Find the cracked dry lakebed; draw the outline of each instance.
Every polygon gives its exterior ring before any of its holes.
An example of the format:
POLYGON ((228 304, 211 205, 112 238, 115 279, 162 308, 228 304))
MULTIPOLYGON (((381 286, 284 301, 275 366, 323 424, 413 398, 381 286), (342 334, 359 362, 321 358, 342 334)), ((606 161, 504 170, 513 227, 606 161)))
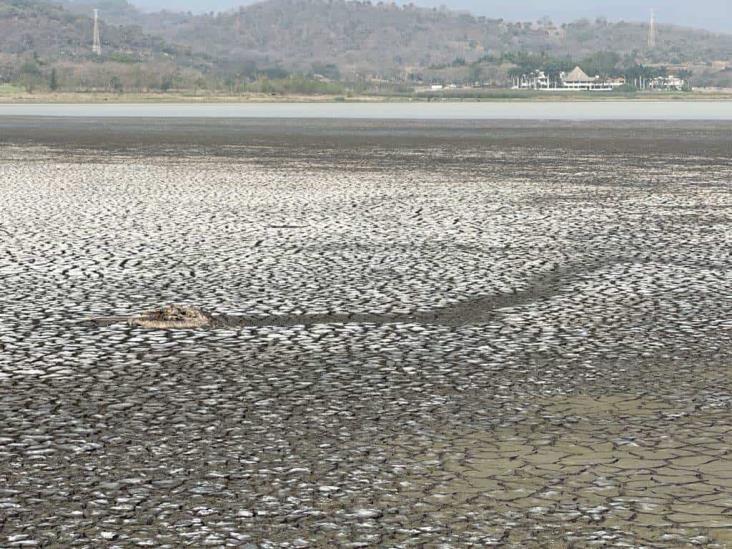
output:
POLYGON ((723 123, 616 123, 347 121, 30 119, 3 117, 0 121, 0 547, 87 547, 727 547, 732 545, 732 125, 723 123), (196 307, 212 315, 173 325, 124 321, 170 303, 196 307))

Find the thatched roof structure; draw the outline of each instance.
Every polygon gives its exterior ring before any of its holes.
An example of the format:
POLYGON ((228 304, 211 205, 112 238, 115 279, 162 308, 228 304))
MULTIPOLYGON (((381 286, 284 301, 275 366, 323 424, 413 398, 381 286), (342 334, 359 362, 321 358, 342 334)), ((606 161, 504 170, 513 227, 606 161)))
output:
POLYGON ((563 80, 566 82, 590 82, 595 79, 589 76, 577 65, 569 74, 565 76, 563 80))

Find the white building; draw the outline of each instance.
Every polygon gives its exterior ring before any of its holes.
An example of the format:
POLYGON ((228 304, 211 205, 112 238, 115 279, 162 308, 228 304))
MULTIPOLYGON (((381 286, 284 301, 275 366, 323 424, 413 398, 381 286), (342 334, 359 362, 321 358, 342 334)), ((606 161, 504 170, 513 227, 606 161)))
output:
POLYGON ((590 77, 578 66, 568 74, 562 73, 561 78, 562 84, 562 88, 566 90, 585 91, 611 91, 626 84, 624 78, 603 79, 598 76, 590 77))
POLYGON ((676 91, 683 91, 687 85, 685 80, 674 75, 669 75, 665 77, 657 77, 650 81, 649 86, 652 89, 676 91))
POLYGON ((611 91, 626 84, 625 78, 602 79, 598 76, 590 77, 578 66, 569 73, 561 73, 558 82, 553 83, 543 71, 536 71, 528 75, 524 75, 514 80, 513 89, 526 89, 552 91, 611 91))
POLYGON ((523 75, 515 80, 513 87, 515 89, 550 89, 550 84, 549 79, 543 71, 537 71, 527 75, 523 75))

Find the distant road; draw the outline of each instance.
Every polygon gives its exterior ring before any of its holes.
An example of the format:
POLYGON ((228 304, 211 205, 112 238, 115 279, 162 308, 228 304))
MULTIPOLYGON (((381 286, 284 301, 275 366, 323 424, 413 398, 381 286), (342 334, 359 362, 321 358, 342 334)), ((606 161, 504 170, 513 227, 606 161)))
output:
POLYGON ((326 119, 425 120, 563 120, 567 121, 600 120, 732 120, 732 101, 702 101, 648 102, 614 101, 592 102, 504 102, 321 103, 172 104, 0 104, 0 116, 127 118, 225 118, 326 119))

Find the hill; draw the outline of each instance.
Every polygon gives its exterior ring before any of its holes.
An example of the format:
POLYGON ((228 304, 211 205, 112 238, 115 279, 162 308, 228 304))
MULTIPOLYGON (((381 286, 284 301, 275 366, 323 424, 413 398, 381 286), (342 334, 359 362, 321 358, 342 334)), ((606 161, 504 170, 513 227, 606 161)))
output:
POLYGON ((245 62, 279 66, 288 70, 306 71, 317 65, 335 65, 344 77, 351 78, 367 75, 393 77, 463 60, 469 64, 490 56, 524 52, 580 58, 602 51, 611 51, 624 55, 633 55, 641 64, 703 64, 721 60, 732 63, 732 36, 700 30, 664 25, 659 26, 658 46, 651 51, 646 47, 648 28, 647 23, 611 22, 601 18, 557 25, 546 19, 539 22, 512 22, 438 9, 428 9, 384 3, 358 2, 343 0, 269 0, 228 12, 198 15, 166 12, 142 13, 122 0, 106 0, 110 7, 102 11, 111 23, 138 23, 146 32, 215 58, 236 63, 245 62))
POLYGON ((309 79, 356 82, 474 81, 478 79, 502 85, 519 58, 560 59, 562 66, 608 52, 618 69, 631 64, 687 66, 702 80, 712 82, 710 75, 718 73, 729 79, 730 71, 723 70, 732 63, 732 36, 672 26, 660 26, 657 48, 646 48, 647 24, 582 20, 557 26, 548 20, 533 23, 511 22, 444 10, 342 0, 270 0, 227 12, 198 15, 168 12, 144 13, 122 0, 66 0, 63 7, 46 1, 24 0, 0 0, 0 32, 8 33, 0 45, 0 55, 22 56, 105 66, 115 62, 114 72, 127 68, 121 78, 125 87, 147 87, 135 77, 142 65, 155 70, 142 79, 151 87, 228 87, 233 91, 260 81, 263 75, 272 81, 295 73, 309 79), (103 22, 102 32, 105 58, 95 60, 89 51, 92 7, 99 7, 103 22))
POLYGON ((434 10, 339 0, 271 0, 244 8, 234 13, 186 18, 173 27, 145 28, 171 40, 198 48, 205 43, 205 51, 213 55, 255 55, 273 59, 290 67, 303 68, 313 59, 337 65, 346 73, 401 71, 447 63, 457 59, 475 61, 486 55, 520 51, 558 55, 584 56, 607 49, 622 54, 636 53, 647 62, 683 63, 732 58, 732 36, 668 26, 660 26, 658 48, 646 52, 648 25, 637 23, 609 23, 604 20, 582 21, 556 26, 549 21, 539 23, 516 23, 442 10, 434 10))
MULTIPOLYGON (((0 52, 8 54, 20 54, 32 52, 39 56, 59 58, 84 58, 90 55, 89 45, 91 44, 93 26, 91 17, 71 12, 57 4, 34 0, 0 0, 0 52)), ((102 19, 101 24, 107 48, 116 52, 145 56, 169 49, 162 38, 146 34, 138 27, 127 27, 107 24, 102 19)))
POLYGON ((0 0, 0 81, 21 83, 29 90, 39 87, 97 89, 113 89, 121 87, 124 81, 137 84, 139 88, 152 89, 173 86, 175 79, 187 78, 194 80, 212 69, 211 63, 187 48, 170 44, 163 38, 145 33, 140 26, 111 25, 102 20, 100 24, 103 41, 103 56, 95 56, 91 50, 93 24, 92 17, 72 12, 57 4, 34 0, 0 0))

